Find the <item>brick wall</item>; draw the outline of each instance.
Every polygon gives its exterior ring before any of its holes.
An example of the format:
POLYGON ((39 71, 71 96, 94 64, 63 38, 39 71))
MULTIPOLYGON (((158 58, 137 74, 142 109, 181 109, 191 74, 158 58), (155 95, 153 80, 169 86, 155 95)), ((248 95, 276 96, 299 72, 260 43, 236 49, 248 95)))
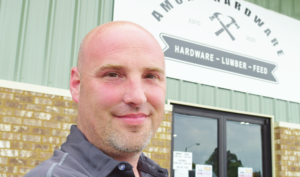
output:
POLYGON ((276 127, 275 130, 275 150, 276 158, 275 156, 276 172, 276 176, 279 177, 295 177, 300 176, 300 129, 296 129, 281 127, 276 127))
MULTIPOLYGON (((37 165, 52 156, 54 150, 59 148, 62 143, 66 141, 66 137, 69 133, 69 129, 71 125, 76 123, 77 115, 77 105, 70 97, 66 97, 26 91, 13 89, 3 88, 0 87, 0 177, 21 177, 37 165)), ((171 134, 171 122, 172 116, 167 110, 160 127, 148 146, 144 151, 146 155, 154 160, 164 168, 170 168, 171 134)))

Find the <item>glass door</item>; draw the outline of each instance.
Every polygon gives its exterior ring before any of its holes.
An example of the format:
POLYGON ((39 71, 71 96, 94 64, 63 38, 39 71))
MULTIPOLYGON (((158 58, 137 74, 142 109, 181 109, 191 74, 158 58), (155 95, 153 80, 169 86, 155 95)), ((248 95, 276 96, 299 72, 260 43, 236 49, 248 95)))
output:
POLYGON ((173 110, 172 148, 173 154, 171 160, 171 176, 176 177, 184 177, 205 176, 204 174, 210 177, 266 177, 272 176, 272 171, 270 123, 268 118, 243 115, 192 107, 178 105, 174 105, 173 110))

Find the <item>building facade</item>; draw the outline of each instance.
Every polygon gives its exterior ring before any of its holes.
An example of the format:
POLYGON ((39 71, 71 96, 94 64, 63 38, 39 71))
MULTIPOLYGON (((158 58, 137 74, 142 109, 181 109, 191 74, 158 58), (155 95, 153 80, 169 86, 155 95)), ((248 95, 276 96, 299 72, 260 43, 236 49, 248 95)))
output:
MULTIPOLYGON (((143 4, 130 0, 121 2, 117 0, 63 0, 0 0, 0 126, 0 177, 21 177, 41 162, 52 156, 54 150, 59 148, 65 141, 71 125, 76 124, 77 112, 77 104, 72 101, 68 88, 70 68, 76 65, 78 48, 82 39, 88 31, 101 24, 123 18, 141 25, 145 23, 154 24, 153 28, 147 28, 163 44, 169 44, 168 39, 177 40, 181 43, 172 55, 164 48, 167 64, 167 92, 164 118, 157 132, 144 151, 145 155, 156 161, 159 165, 169 170, 171 176, 204 176, 205 171, 207 176, 232 177, 249 173, 256 177, 281 176, 300 176, 300 100, 300 95, 298 89, 300 77, 294 74, 292 68, 289 73, 279 78, 284 65, 279 62, 264 62, 277 65, 272 73, 268 64, 259 71, 275 74, 275 81, 266 77, 255 79, 256 75, 241 73, 230 78, 234 70, 223 72, 221 67, 195 63, 191 66, 185 66, 187 61, 176 62, 187 55, 192 56, 191 49, 197 45, 202 45, 201 51, 209 47, 210 55, 216 50, 227 52, 219 49, 227 45, 226 40, 232 41, 247 32, 249 41, 257 40, 254 45, 266 44, 267 53, 254 48, 252 52, 263 53, 258 55, 265 59, 264 56, 284 53, 287 57, 290 51, 282 45, 284 39, 279 35, 281 31, 295 35, 289 28, 281 29, 268 19, 276 18, 283 26, 299 27, 300 11, 300 4, 297 0, 283 1, 254 1, 258 6, 245 1, 216 0, 212 1, 157 0, 143 4), (207 13, 215 12, 226 13, 235 19, 237 23, 229 22, 227 17, 215 17, 216 13, 206 16, 207 22, 194 16, 184 17, 177 16, 189 9, 194 13, 201 13, 192 9, 198 3, 207 4, 207 13), (203 27, 202 35, 210 32, 205 28, 209 22, 214 31, 211 33, 219 39, 220 46, 212 46, 213 43, 204 43, 212 38, 203 36, 203 41, 196 38, 188 38, 188 34, 180 37, 181 31, 193 34, 192 29, 203 27), (149 20, 132 18, 142 11, 147 12, 149 20), (249 26, 240 18, 253 17, 249 26), (125 13, 127 7, 121 3, 128 3, 133 13, 125 13), (194 76, 199 70, 209 70, 198 77, 194 76), (270 35, 268 44, 260 39, 270 35), (238 83, 229 86, 221 80, 238 83), (258 81, 262 84, 247 85, 247 80, 254 83, 258 81), (285 16, 272 12, 270 18, 268 9, 281 13, 285 16), (189 41, 189 50, 186 54, 186 47, 180 50, 189 41), (217 18, 227 26, 223 28, 216 20, 217 18), (257 30, 262 36, 252 37, 257 30), (286 95, 271 90, 281 89, 286 95), (289 83, 296 83, 294 87, 287 88, 289 83), (191 72, 185 72, 184 67, 191 68, 191 72), (169 22, 166 29, 163 25, 165 21, 169 22), (174 61, 176 53, 181 58, 174 61), (252 15, 247 16, 247 9, 251 11, 252 15), (152 11, 146 11, 147 4, 152 11), (230 35, 225 35, 227 27, 230 35), (232 10, 222 11, 224 7, 232 10), (261 22, 254 16, 260 16, 261 22), (271 36, 276 33, 276 40, 271 36), (243 17, 234 14, 239 12, 243 17), (181 19, 187 23, 182 25, 181 19), (217 77, 213 73, 220 73, 217 77), (240 4, 241 10, 237 9, 240 4)), ((248 64, 253 57, 246 58, 243 54, 244 60, 240 57, 234 67, 243 69, 243 62, 248 64)), ((299 55, 293 55, 292 65, 299 64, 299 55)), ((234 54, 239 55, 243 49, 232 43, 237 49, 234 54)), ((296 33, 294 39, 300 39, 296 33)), ((199 6, 199 10, 206 14, 199 6)), ((208 55, 207 60, 212 60, 208 55)))

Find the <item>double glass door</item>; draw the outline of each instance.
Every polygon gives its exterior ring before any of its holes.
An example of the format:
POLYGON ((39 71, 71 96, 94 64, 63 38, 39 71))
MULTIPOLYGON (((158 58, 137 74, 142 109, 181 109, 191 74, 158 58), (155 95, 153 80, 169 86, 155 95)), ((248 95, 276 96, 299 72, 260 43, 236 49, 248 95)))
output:
MULTIPOLYGON (((196 167, 200 165, 205 166, 212 167, 211 172, 211 177, 239 177, 243 175, 246 176, 243 171, 247 170, 251 170, 251 177, 267 177, 272 176, 271 171, 271 147, 270 126, 269 119, 260 117, 248 116, 217 111, 174 105, 173 114, 173 144, 172 149, 176 152, 188 152, 192 154, 192 164, 186 176, 192 177, 196 176, 196 167)), ((175 177, 179 176, 176 170, 181 170, 173 164, 176 157, 172 156, 172 169, 171 175, 175 177)))

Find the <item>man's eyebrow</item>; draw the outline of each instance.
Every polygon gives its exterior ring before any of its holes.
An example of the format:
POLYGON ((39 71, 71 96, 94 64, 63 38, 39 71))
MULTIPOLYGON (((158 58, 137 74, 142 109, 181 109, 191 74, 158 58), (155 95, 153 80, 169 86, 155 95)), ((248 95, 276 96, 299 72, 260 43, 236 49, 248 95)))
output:
POLYGON ((166 72, 162 69, 158 67, 150 67, 146 68, 147 71, 158 72, 159 72, 163 74, 166 72))
MULTIPOLYGON (((124 66, 120 65, 111 64, 108 64, 104 65, 97 69, 97 72, 104 71, 102 70, 109 69, 120 70, 124 68, 124 66)), ((154 72, 158 72, 164 74, 165 74, 165 71, 162 69, 158 67, 146 67, 145 70, 147 71, 154 72)))
POLYGON ((107 65, 104 65, 98 68, 97 71, 99 72, 106 69, 112 69, 119 70, 123 68, 121 65, 105 64, 107 65))

